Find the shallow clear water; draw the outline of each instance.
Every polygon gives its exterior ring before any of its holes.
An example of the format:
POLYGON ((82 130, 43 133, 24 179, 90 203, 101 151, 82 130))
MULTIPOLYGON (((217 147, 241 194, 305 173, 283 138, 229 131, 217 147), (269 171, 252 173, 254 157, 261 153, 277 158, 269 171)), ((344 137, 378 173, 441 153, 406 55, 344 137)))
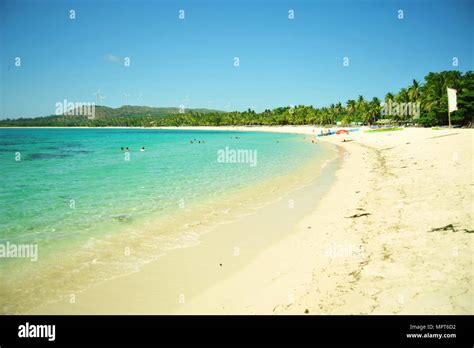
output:
MULTIPOLYGON (((196 241, 195 235, 181 231, 182 226, 192 226, 196 221, 195 211, 217 215, 232 209, 227 207, 225 198, 273 178, 281 177, 310 162, 324 157, 324 150, 305 141, 301 135, 249 132, 121 129, 0 129, 0 165, 2 169, 0 193, 0 243, 38 244, 39 259, 35 264, 28 260, 0 258, 0 272, 15 271, 9 275, 6 295, 10 297, 23 292, 25 278, 33 279, 38 288, 51 284, 51 278, 55 273, 57 282, 71 282, 82 275, 84 270, 94 268, 94 281, 100 281, 111 275, 135 270, 138 265, 151 260, 165 250, 185 246, 196 241), (218 151, 228 149, 256 151, 256 166, 249 163, 222 163, 218 161, 218 151), (140 250, 124 262, 114 258, 114 254, 131 253, 126 249, 140 250), (121 147, 128 147, 130 152, 121 151, 121 147), (97 267, 106 263, 108 267, 97 267), (146 151, 139 151, 143 145, 146 151)), ((200 215, 198 224, 206 224, 206 218, 200 215)))

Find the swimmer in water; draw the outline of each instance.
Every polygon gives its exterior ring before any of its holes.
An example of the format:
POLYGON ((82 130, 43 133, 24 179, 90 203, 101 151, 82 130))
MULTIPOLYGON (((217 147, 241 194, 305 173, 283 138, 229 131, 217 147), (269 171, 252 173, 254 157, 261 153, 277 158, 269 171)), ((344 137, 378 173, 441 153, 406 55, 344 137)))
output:
POLYGON ((145 151, 145 147, 141 147, 140 151, 143 152, 145 151))

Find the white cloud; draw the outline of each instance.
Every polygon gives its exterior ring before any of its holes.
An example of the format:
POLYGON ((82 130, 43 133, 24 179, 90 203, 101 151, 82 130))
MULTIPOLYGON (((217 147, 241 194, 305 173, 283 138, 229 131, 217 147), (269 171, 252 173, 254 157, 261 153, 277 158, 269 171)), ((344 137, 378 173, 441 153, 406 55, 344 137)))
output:
POLYGON ((104 60, 107 61, 112 62, 116 62, 120 60, 120 57, 117 56, 112 54, 108 54, 104 56, 104 60))

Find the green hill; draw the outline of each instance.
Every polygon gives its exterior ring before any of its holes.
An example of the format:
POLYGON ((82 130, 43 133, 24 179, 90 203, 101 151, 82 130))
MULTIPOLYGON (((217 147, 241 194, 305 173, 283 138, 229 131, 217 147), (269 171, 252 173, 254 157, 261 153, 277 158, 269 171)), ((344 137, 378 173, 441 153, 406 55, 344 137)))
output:
MULTIPOLYGON (((54 115, 32 118, 26 118, 8 119, 0 120, 0 127, 32 127, 37 126, 42 127, 53 126, 64 126, 68 127, 81 126, 138 126, 143 125, 150 126, 159 125, 159 120, 168 117, 182 114, 180 108, 174 107, 159 107, 137 106, 126 105, 118 108, 113 108, 99 105, 94 108, 95 115, 94 119, 90 119, 82 113, 75 110, 67 114, 54 115)), ((220 114, 225 112, 218 110, 214 110, 201 108, 195 109, 185 109, 184 112, 191 115, 220 114)))
MULTIPOLYGON (((96 106, 95 111, 95 118, 99 119, 104 118, 126 117, 135 116, 142 116, 163 117, 180 113, 180 108, 174 107, 159 107, 137 106, 126 105, 118 108, 112 108, 104 106, 96 106)), ((222 111, 206 109, 198 108, 200 109, 185 109, 186 112, 203 113, 201 114, 209 113, 222 112, 222 111)))

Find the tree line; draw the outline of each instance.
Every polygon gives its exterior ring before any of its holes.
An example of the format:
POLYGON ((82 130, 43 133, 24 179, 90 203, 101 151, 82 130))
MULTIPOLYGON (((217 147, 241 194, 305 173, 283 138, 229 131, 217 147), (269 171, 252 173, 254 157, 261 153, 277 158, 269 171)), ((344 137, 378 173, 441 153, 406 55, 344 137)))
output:
POLYGON ((447 88, 457 89, 457 100, 458 110, 451 113, 451 124, 471 127, 474 113, 474 75, 471 70, 463 74, 458 71, 445 71, 437 73, 431 72, 425 76, 423 83, 414 79, 409 86, 402 88, 396 93, 388 92, 382 102, 377 96, 367 101, 361 94, 357 99, 348 100, 344 103, 339 102, 325 107, 319 108, 303 105, 291 106, 268 109, 258 113, 253 110, 227 112, 208 110, 185 110, 181 113, 164 113, 162 108, 159 112, 136 111, 132 113, 120 112, 108 112, 107 109, 118 110, 104 107, 96 107, 104 109, 93 119, 81 116, 63 115, 57 115, 33 118, 8 119, 0 121, 0 126, 69 126, 102 127, 106 126, 139 127, 174 126, 221 126, 244 125, 356 125, 380 123, 407 124, 426 126, 448 125, 448 109, 447 88), (407 110, 415 110, 419 112, 401 112, 407 110))

